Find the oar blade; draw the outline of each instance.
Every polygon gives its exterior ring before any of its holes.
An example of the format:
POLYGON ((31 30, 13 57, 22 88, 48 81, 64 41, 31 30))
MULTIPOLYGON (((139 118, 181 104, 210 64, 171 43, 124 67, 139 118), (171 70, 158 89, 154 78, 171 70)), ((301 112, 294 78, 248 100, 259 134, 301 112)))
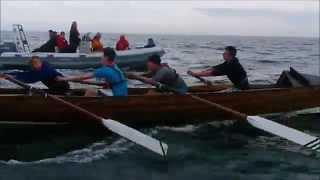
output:
POLYGON ((144 134, 136 130, 118 122, 110 119, 102 119, 103 123, 107 128, 113 132, 118 134, 152 151, 162 156, 166 156, 167 154, 168 149, 168 145, 158 140, 144 134))
POLYGON ((310 135, 292 128, 283 125, 267 119, 257 116, 248 116, 247 119, 250 124, 255 127, 275 135, 279 136, 288 140, 296 143, 303 146, 316 150, 320 147, 320 142, 319 138, 310 135))

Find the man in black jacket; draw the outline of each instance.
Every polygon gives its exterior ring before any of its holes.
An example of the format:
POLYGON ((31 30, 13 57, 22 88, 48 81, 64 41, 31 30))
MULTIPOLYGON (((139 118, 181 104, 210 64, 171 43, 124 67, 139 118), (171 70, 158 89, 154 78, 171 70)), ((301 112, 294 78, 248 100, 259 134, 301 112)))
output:
POLYGON ((197 76, 221 76, 226 75, 233 84, 234 84, 235 88, 243 90, 248 89, 249 89, 249 85, 246 71, 244 69, 236 56, 237 52, 236 48, 232 46, 227 46, 223 54, 223 57, 225 61, 224 63, 218 65, 211 68, 210 69, 199 72, 195 72, 189 71, 189 74, 197 76))

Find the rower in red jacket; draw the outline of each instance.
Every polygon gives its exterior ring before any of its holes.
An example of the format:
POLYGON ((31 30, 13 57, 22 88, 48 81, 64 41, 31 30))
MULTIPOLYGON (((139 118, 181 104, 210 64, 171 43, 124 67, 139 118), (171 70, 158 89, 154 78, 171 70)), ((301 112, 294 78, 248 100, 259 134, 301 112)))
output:
POLYGON ((124 35, 121 35, 119 40, 116 45, 116 49, 117 51, 121 51, 128 50, 129 48, 129 43, 125 37, 124 35))

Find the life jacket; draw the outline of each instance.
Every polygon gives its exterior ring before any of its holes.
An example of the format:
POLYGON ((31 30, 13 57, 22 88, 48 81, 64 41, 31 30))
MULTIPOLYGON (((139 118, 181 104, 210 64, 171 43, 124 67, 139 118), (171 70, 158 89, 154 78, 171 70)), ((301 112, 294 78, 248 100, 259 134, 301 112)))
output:
POLYGON ((103 51, 103 46, 101 42, 97 39, 93 39, 91 42, 92 50, 93 52, 98 51, 103 51))
POLYGON ((63 36, 59 35, 58 35, 56 39, 56 43, 55 41, 57 48, 58 46, 59 50, 65 49, 68 45, 68 44, 66 40, 63 36))
POLYGON ((119 38, 121 39, 117 42, 116 47, 116 49, 117 51, 128 50, 129 46, 129 42, 124 38, 119 38))

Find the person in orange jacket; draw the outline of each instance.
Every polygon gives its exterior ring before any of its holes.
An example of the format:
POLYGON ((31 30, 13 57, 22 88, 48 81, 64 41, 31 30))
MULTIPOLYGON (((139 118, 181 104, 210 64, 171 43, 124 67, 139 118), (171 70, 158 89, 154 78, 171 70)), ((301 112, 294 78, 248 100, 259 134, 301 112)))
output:
POLYGON ((91 41, 91 48, 92 52, 102 52, 103 50, 103 45, 100 40, 101 40, 101 33, 98 32, 91 41))
POLYGON ((129 50, 129 43, 125 37, 124 35, 121 35, 119 40, 116 45, 116 50, 119 51, 129 50))

